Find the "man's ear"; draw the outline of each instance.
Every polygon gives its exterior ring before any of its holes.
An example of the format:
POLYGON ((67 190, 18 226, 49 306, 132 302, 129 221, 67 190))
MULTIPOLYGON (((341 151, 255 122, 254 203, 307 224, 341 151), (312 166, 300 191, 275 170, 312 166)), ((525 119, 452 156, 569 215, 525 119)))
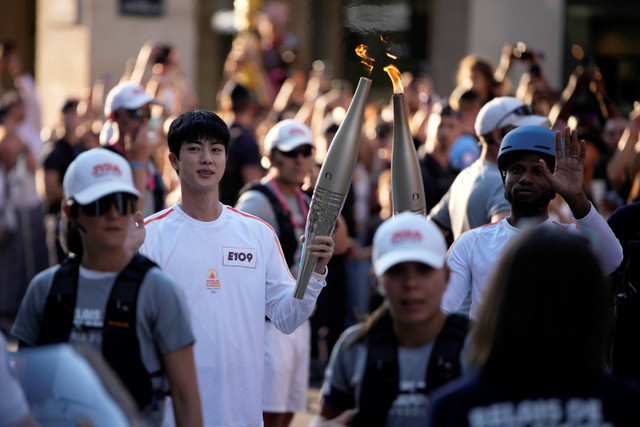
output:
POLYGON ((168 158, 173 169, 177 172, 179 171, 178 166, 178 160, 177 156, 173 153, 170 152, 168 155, 168 158))

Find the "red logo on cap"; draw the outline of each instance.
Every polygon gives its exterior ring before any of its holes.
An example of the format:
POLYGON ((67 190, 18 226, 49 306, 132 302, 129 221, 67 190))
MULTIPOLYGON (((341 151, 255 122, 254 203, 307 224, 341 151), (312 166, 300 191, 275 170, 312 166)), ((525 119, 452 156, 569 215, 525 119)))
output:
POLYGON ((411 230, 402 230, 398 231, 393 234, 391 239, 391 243, 394 244, 401 242, 412 241, 422 241, 423 239, 422 234, 417 230, 411 230))
POLYGON ((113 174, 120 176, 122 175, 122 172, 118 165, 111 163, 103 163, 94 166, 92 172, 92 176, 96 178, 106 175, 113 174))
POLYGON ((289 130, 289 136, 298 134, 302 135, 306 135, 306 132, 302 129, 295 127, 289 130))

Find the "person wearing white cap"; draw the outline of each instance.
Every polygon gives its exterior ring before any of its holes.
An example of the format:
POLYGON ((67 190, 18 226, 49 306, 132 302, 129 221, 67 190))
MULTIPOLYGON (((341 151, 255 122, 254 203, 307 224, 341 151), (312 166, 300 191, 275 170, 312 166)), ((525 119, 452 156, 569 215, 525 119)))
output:
MULTIPOLYGON (((301 189, 305 178, 311 171, 314 146, 312 133, 306 125, 288 118, 278 123, 269 130, 264 139, 264 153, 270 164, 269 174, 258 183, 255 183, 242 192, 235 207, 239 210, 257 216, 270 224, 277 234, 290 270, 293 276, 297 277, 302 247, 300 237, 304 235, 310 199, 301 189)), ((276 426, 286 427, 292 420, 295 412, 305 412, 307 405, 307 392, 309 381, 311 334, 310 324, 308 319, 291 334, 287 335, 281 332, 267 319, 265 327, 265 369, 263 385, 263 412, 265 427, 276 426)))
POLYGON ((118 153, 129 161, 133 170, 133 177, 135 185, 141 195, 138 201, 138 207, 145 216, 156 212, 164 208, 164 196, 166 192, 157 166, 154 162, 152 154, 159 135, 149 128, 149 120, 151 116, 150 105, 160 103, 144 91, 144 87, 138 84, 130 82, 123 82, 111 89, 106 98, 104 112, 107 119, 100 137, 102 146, 118 153))
POLYGON ((135 210, 135 203, 140 194, 133 184, 131 167, 123 157, 108 150, 97 148, 82 153, 70 164, 63 181, 65 200, 63 211, 68 220, 66 247, 73 255, 63 262, 40 273, 32 281, 21 304, 12 332, 22 346, 44 345, 62 342, 85 343, 101 353, 134 398, 145 420, 151 425, 161 425, 165 400, 168 385, 173 399, 176 420, 179 425, 202 425, 202 419, 193 352, 194 338, 183 293, 172 279, 147 258, 132 254, 125 244, 130 219, 135 210))
POLYGON ((529 125, 549 126, 549 122, 546 117, 534 115, 532 107, 512 97, 497 97, 485 104, 478 113, 475 123, 475 131, 481 146, 481 156, 471 165, 460 172, 445 195, 431 211, 429 216, 443 231, 450 241, 457 239, 464 231, 502 219, 508 215, 510 207, 504 196, 500 174, 496 166, 499 147, 502 140, 508 132, 520 126, 529 125))
MULTIPOLYGON (((172 123, 168 132, 169 158, 180 179, 181 201, 147 218, 144 224, 146 236, 139 250, 161 265, 165 271, 177 279, 186 293, 197 341, 194 350, 205 425, 259 426, 263 424, 262 389, 265 366, 265 315, 280 332, 291 334, 309 317, 315 306, 318 296, 326 284, 327 264, 335 251, 332 236, 320 236, 304 245, 309 254, 319 258, 302 300, 294 297, 295 279, 290 272, 276 233, 264 220, 221 203, 219 199, 219 183, 225 171, 230 134, 226 123, 214 113, 199 110, 181 114, 172 123)), ((298 152, 298 161, 305 156, 298 152)))
POLYGON ((440 308, 440 302, 447 286, 446 243, 438 227, 422 215, 410 212, 403 212, 383 222, 374 235, 372 259, 373 267, 384 302, 365 322, 351 327, 344 332, 331 355, 322 392, 321 420, 330 420, 352 409, 358 409, 353 425, 424 425, 427 417, 428 393, 460 375, 461 371, 460 355, 468 329, 468 320, 462 316, 445 314, 440 308))

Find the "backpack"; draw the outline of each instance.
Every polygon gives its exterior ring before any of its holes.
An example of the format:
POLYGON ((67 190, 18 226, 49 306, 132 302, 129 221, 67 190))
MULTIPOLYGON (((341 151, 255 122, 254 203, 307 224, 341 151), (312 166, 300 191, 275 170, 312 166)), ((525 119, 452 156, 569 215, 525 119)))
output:
MULTIPOLYGON (((141 409, 165 396, 166 390, 153 391, 152 377, 163 376, 164 370, 152 373, 147 372, 142 361, 139 342, 136 331, 137 300, 141 284, 148 270, 157 265, 142 255, 136 254, 125 268, 118 275, 112 287, 107 303, 102 330, 102 355, 119 377, 132 395, 141 409)), ((72 329, 77 296, 78 280, 80 260, 76 257, 65 259, 55 274, 45 305, 43 315, 44 320, 36 344, 40 345, 67 342, 72 329)))
POLYGON ((257 182, 253 182, 246 185, 239 191, 239 196, 245 192, 253 190, 258 191, 265 195, 268 199, 276 215, 279 231, 278 238, 281 246, 288 266, 291 267, 294 262, 294 257, 299 244, 298 239, 296 238, 294 226, 290 220, 288 215, 274 193, 264 184, 257 182))

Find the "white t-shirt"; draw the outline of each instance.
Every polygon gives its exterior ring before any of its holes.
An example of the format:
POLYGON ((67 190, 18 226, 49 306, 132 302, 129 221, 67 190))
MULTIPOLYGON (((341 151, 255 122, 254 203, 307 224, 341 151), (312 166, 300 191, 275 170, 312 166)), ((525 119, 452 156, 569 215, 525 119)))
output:
POLYGON ((257 426, 262 424, 262 382, 264 366, 264 319, 266 314, 280 331, 290 333, 308 318, 314 308, 316 299, 325 283, 311 278, 303 300, 293 298, 295 282, 288 269, 277 238, 272 228, 262 220, 224 205, 221 214, 215 221, 202 222, 186 215, 177 204, 146 219, 146 239, 140 251, 160 265, 165 272, 173 276, 185 292, 196 341, 194 348, 195 360, 205 425, 257 426))
MULTIPOLYGON (((447 264, 451 271, 448 286, 443 297, 441 308, 447 312, 455 312, 463 301, 468 292, 471 291, 471 306, 469 314, 471 319, 477 319, 478 311, 483 299, 484 292, 494 268, 507 246, 521 230, 509 224, 507 218, 500 221, 473 229, 461 235, 450 248, 447 258, 447 264)), ((556 227, 559 231, 564 230, 574 232, 580 232, 591 239, 599 257, 603 274, 610 274, 618 267, 622 260, 622 249, 616 237, 608 225, 592 206, 590 212, 583 218, 572 224, 561 224, 548 219, 538 226, 556 227)))

